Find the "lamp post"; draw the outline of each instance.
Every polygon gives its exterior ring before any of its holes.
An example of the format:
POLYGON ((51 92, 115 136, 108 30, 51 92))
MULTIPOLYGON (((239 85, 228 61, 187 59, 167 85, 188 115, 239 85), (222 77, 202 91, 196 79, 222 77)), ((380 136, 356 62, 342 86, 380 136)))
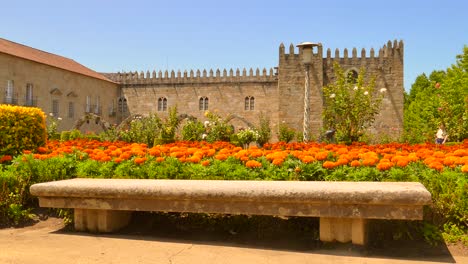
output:
POLYGON ((313 47, 320 45, 315 43, 309 42, 302 42, 296 46, 302 49, 302 63, 304 67, 305 73, 304 99, 304 106, 303 129, 303 141, 308 143, 309 139, 309 134, 310 112, 310 102, 309 98, 310 90, 310 78, 309 76, 310 66, 312 62, 313 52, 313 47))

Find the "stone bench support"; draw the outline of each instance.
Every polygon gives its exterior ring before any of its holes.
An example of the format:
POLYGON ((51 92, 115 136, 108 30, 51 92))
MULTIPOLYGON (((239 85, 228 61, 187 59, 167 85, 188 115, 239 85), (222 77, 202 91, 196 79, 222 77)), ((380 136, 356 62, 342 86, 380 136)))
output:
POLYGON ((195 180, 155 180, 133 179, 74 179, 60 181, 35 184, 30 189, 32 195, 39 196, 40 207, 67 208, 75 208, 75 229, 80 231, 103 232, 113 232, 127 225, 131 216, 131 211, 152 211, 259 215, 320 217, 320 239, 325 242, 340 241, 362 245, 366 243, 366 219, 395 219, 422 220, 423 206, 431 203, 431 195, 422 184, 413 182, 309 182, 287 181, 217 181, 195 180))

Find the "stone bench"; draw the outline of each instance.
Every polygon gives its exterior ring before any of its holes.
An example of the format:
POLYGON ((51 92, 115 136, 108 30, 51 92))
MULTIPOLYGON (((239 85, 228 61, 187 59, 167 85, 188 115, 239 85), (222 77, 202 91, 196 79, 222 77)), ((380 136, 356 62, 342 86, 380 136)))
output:
POLYGON ((320 240, 328 242, 334 241, 349 242, 362 245, 366 243, 366 219, 392 219, 421 220, 423 215, 423 206, 431 203, 431 196, 421 183, 413 182, 322 182, 290 181, 226 181, 192 180, 156 180, 134 179, 85 179, 84 178, 34 184, 30 189, 31 194, 39 197, 40 207, 67 208, 74 208, 74 217, 75 229, 79 231, 110 232, 120 229, 129 223, 132 211, 152 211, 233 214, 287 216, 320 217, 320 240))

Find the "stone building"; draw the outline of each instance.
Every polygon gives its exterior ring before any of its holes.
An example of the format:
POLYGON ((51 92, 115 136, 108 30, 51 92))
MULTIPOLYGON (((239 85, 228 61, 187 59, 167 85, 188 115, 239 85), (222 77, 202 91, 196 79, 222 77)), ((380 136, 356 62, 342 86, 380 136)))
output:
MULTIPOLYGON (((121 118, 117 112, 118 99, 120 95, 119 84, 110 80, 104 76, 70 59, 0 38, 0 89, 2 97, 0 103, 34 107, 39 107, 47 114, 49 123, 55 118, 59 125, 58 130, 68 130, 73 128, 77 120, 81 118, 87 113, 93 113, 99 115, 113 123, 119 122, 121 118)), ((101 126, 95 122, 84 123, 81 128, 82 132, 91 131, 100 131, 101 126)))
MULTIPOLYGON (((147 114, 151 112, 164 116, 170 107, 177 106, 179 113, 190 114, 204 121, 205 110, 216 111, 222 115, 234 114, 239 118, 233 121, 236 127, 246 126, 244 120, 256 124, 260 113, 268 115, 275 131, 280 123, 284 123, 298 131, 302 131, 304 104, 304 85, 305 71, 301 62, 302 50, 297 51, 292 43, 287 51, 282 43, 279 48, 279 62, 275 69, 211 70, 156 72, 130 72, 106 74, 112 80, 119 83, 131 114, 147 114)), ((337 63, 348 73, 357 74, 361 68, 365 68, 366 78, 376 77, 376 89, 387 88, 387 93, 382 104, 381 110, 372 128, 372 132, 396 137, 401 133, 403 126, 403 55, 404 49, 403 42, 389 41, 376 53, 372 48, 368 54, 363 48, 359 55, 356 48, 352 48, 351 55, 346 48, 341 55, 337 48, 332 58, 332 51, 328 48, 324 57, 322 44, 315 48, 310 69, 310 126, 312 138, 317 138, 323 129, 321 115, 323 107, 322 89, 334 80, 333 64, 337 63)))
MULTIPOLYGON (((176 71, 106 73, 100 74, 70 59, 19 44, 0 38, 0 89, 3 93, 2 103, 41 107, 46 112, 62 119, 60 129, 71 129, 77 120, 87 113, 94 113, 110 123, 118 123, 128 116, 134 114, 146 115, 156 113, 163 117, 167 115, 169 108, 177 106, 179 114, 189 114, 202 121, 206 120, 204 113, 208 110, 217 112, 222 116, 232 114, 238 117, 231 122, 236 128, 245 127, 247 123, 257 124, 261 113, 268 115, 275 133, 280 123, 284 123, 298 131, 302 131, 304 112, 304 85, 305 71, 301 62, 303 50, 297 50, 292 43, 287 51, 282 43, 279 48, 278 66, 270 69, 256 69, 176 71)), ((372 129, 374 133, 380 133, 395 137, 401 133, 403 125, 403 41, 387 42, 377 53, 372 48, 368 54, 363 48, 359 55, 356 48, 352 48, 351 55, 346 48, 342 53, 337 49, 332 58, 332 52, 328 48, 325 55, 321 44, 315 47, 309 73, 311 91, 309 95, 310 109, 309 116, 312 139, 317 138, 322 130, 323 88, 334 81, 333 63, 337 63, 348 73, 357 74, 362 67, 366 70, 367 78, 376 77, 376 89, 386 88, 387 92, 380 112, 372 129)), ((100 126, 91 122, 82 126, 81 131, 100 131, 100 126)))

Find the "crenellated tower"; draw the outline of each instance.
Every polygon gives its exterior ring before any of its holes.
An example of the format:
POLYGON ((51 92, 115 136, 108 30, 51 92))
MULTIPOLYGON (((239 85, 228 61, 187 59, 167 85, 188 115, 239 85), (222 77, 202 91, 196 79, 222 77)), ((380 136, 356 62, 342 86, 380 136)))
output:
MULTIPOLYGON (((300 49, 296 52, 295 46, 292 44, 289 45, 288 53, 285 52, 285 46, 281 44, 279 50, 278 81, 278 96, 279 100, 278 111, 278 118, 280 122, 284 122, 299 131, 302 129, 304 105, 304 90, 305 68, 302 64, 302 50, 300 49)), ((322 100, 323 76, 323 53, 322 46, 319 42, 318 47, 314 47, 313 52, 312 62, 309 68, 309 74, 310 92, 309 96, 310 108, 310 121, 311 135, 316 136, 319 132, 322 126, 322 119, 321 117, 323 104, 322 100)))

